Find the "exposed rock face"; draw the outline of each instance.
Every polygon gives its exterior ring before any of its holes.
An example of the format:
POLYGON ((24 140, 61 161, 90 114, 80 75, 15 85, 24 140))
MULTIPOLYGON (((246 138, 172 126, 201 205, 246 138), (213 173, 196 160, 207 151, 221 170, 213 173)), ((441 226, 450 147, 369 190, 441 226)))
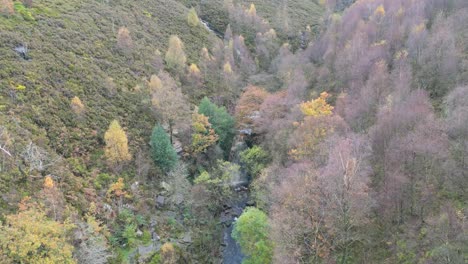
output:
POLYGON ((161 195, 159 195, 156 199, 156 201, 157 207, 162 208, 160 207, 164 207, 165 203, 165 197, 161 195))

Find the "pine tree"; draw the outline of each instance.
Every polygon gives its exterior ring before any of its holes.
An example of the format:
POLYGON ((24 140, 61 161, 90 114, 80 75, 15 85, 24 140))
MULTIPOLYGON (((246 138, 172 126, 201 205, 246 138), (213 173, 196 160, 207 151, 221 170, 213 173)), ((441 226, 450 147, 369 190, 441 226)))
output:
POLYGON ((180 72, 184 69, 186 62, 186 56, 184 50, 183 44, 179 37, 174 35, 170 37, 169 42, 169 47, 165 57, 166 64, 168 69, 180 72))
POLYGON ((126 135, 124 131, 121 127, 117 120, 113 120, 110 125, 104 136, 106 144, 105 150, 105 154, 108 160, 112 163, 119 163, 131 160, 131 156, 128 150, 128 140, 126 135))
POLYGON ((192 7, 189 11, 187 18, 187 23, 188 21, 189 26, 194 27, 198 26, 199 24, 199 19, 195 9, 193 8, 192 7))
POLYGON ((151 155, 156 165, 164 171, 167 172, 174 168, 178 162, 178 158, 177 154, 170 141, 169 135, 166 133, 161 125, 158 125, 154 127, 151 137, 150 146, 151 144, 151 155))

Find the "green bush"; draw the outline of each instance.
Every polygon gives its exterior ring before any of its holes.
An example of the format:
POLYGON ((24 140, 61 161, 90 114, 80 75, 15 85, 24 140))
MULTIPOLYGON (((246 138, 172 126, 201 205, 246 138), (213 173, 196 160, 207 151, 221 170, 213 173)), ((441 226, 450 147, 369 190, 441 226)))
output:
POLYGON ((250 207, 246 209, 235 223, 232 235, 241 247, 242 251, 247 257, 243 262, 243 264, 267 264, 272 262, 273 249, 273 245, 269 238, 269 232, 270 228, 267 215, 260 210, 254 207, 250 207))
POLYGON ((246 165, 248 171, 252 177, 254 177, 258 175, 267 165, 270 161, 270 158, 267 152, 265 152, 262 148, 258 146, 253 147, 245 150, 240 153, 240 157, 242 162, 246 165))

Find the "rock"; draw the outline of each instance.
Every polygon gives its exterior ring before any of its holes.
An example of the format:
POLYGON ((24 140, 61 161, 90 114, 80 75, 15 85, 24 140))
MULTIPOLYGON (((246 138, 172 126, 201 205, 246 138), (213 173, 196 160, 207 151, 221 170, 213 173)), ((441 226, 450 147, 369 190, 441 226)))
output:
POLYGON ((161 187, 167 192, 171 192, 172 189, 170 185, 167 183, 163 181, 161 184, 161 187))
POLYGON ((252 133, 252 129, 241 129, 243 130, 239 130, 239 133, 242 135, 246 135, 250 136, 252 133))
POLYGON ((187 244, 193 243, 192 242, 192 238, 190 233, 186 233, 183 238, 181 242, 187 244))
POLYGON ((156 232, 153 232, 151 233, 152 241, 160 241, 160 237, 156 232))
POLYGON ((165 197, 161 195, 159 195, 156 199, 157 208, 158 207, 163 207, 165 203, 165 197))
POLYGON ((137 181, 133 183, 130 188, 134 193, 138 191, 139 183, 138 181, 137 181))
POLYGON ((249 206, 254 206, 255 205, 255 201, 252 200, 248 200, 250 201, 247 201, 246 205, 249 206))
POLYGON ((137 237, 141 237, 143 234, 143 232, 141 230, 137 229, 136 233, 137 237))
POLYGON ((151 243, 151 244, 144 246, 139 246, 137 250, 140 257, 139 256, 138 262, 141 263, 146 263, 146 262, 153 254, 159 250, 160 246, 159 244, 155 244, 151 243))

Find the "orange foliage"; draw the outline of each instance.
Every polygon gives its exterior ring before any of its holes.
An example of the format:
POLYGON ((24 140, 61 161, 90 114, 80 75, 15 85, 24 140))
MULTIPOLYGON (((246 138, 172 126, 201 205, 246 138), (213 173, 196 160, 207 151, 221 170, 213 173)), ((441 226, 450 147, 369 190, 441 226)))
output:
POLYGON ((236 117, 239 124, 244 125, 250 125, 254 122, 253 118, 255 114, 259 111, 261 106, 265 99, 269 94, 269 93, 262 88, 255 86, 248 86, 245 90, 238 102, 236 109, 236 117))

